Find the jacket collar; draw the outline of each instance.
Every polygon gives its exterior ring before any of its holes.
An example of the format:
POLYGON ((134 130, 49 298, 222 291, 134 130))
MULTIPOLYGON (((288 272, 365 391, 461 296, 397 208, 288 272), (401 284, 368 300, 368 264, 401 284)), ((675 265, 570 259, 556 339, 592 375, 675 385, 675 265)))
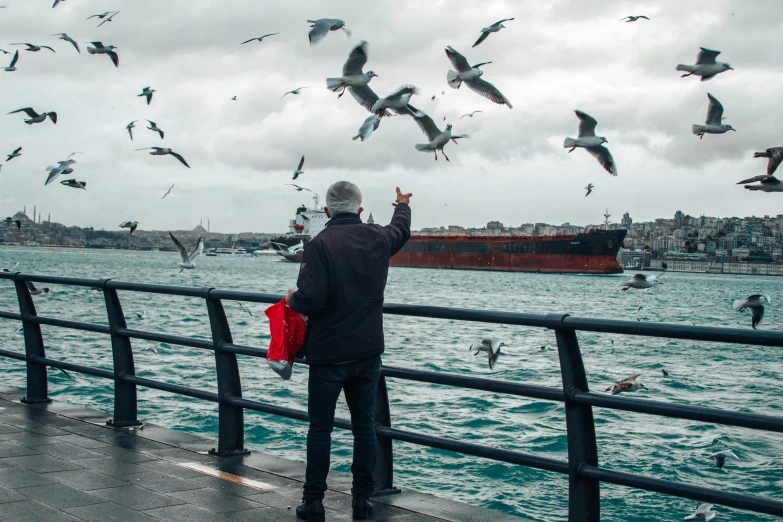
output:
POLYGON ((339 225, 358 224, 362 223, 361 219, 358 214, 354 213, 342 213, 332 217, 326 224, 326 226, 339 225))

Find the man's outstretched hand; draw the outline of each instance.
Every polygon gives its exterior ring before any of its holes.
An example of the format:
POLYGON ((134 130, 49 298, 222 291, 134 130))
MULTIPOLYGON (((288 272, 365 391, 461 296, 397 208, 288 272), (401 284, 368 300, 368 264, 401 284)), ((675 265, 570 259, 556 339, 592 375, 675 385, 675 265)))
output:
POLYGON ((398 186, 396 189, 397 198, 395 203, 392 203, 393 206, 397 206, 397 204, 402 203, 409 204, 410 202, 410 198, 412 197, 412 193, 403 194, 400 190, 398 186))

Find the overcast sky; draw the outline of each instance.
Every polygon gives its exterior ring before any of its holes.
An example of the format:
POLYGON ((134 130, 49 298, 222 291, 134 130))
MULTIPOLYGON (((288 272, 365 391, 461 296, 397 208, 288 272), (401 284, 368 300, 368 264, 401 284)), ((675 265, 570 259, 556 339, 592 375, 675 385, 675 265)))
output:
POLYGON ((692 215, 743 216, 781 213, 783 194, 750 193, 734 183, 765 171, 764 160, 752 158, 753 151, 782 145, 780 90, 783 79, 783 3, 778 0, 689 0, 593 2, 584 1, 454 0, 371 2, 364 0, 66 0, 52 10, 52 0, 0 0, 0 47, 13 53, 12 41, 50 45, 58 51, 22 52, 15 73, 0 72, 2 113, 24 107, 59 113, 59 124, 24 125, 22 114, 0 116, 0 153, 23 146, 23 156, 2 165, 0 211, 4 216, 33 205, 64 224, 112 229, 128 218, 148 229, 188 229, 210 218, 213 232, 284 231, 297 206, 310 200, 287 185, 302 153, 307 157, 300 183, 323 195, 330 183, 345 178, 358 184, 364 192, 364 206, 380 223, 390 218, 395 185, 412 192, 414 228, 454 224, 478 226, 495 219, 514 226, 526 222, 598 224, 606 207, 617 221, 626 210, 637 221, 671 216, 678 208, 692 215), (369 41, 369 67, 379 75, 370 85, 381 96, 408 82, 420 88, 412 103, 432 116, 440 127, 449 122, 472 138, 445 147, 451 163, 414 149, 426 139, 411 117, 390 117, 365 143, 350 140, 368 114, 348 93, 341 99, 325 88, 325 77, 339 76, 348 53, 361 40, 369 41), (468 89, 450 90, 445 80, 450 64, 443 49, 451 44, 472 63, 490 61, 483 78, 497 85, 515 107, 497 106, 468 89), (576 108, 594 116, 619 168, 619 178, 612 177, 583 149, 568 155, 562 139, 577 134, 576 108), (674 71, 678 63, 694 64, 700 45, 724 52, 719 58, 736 68, 704 83, 674 71), (705 121, 708 91, 724 104, 726 121, 739 131, 697 139, 690 126, 705 121), (44 187, 45 168, 80 150, 73 176, 88 183, 86 192, 54 184, 44 187), (99 40, 117 46, 121 66, 116 70, 107 56, 82 54, 50 34, 65 32, 79 42, 99 40), (307 18, 343 18, 353 35, 335 31, 314 47, 309 46, 307 18), (187 158, 189 170, 171 157, 153 157, 133 149, 154 145, 170 147, 187 158), (470 48, 483 27, 508 16, 517 18, 476 48, 470 48), (88 15, 120 9, 114 21, 99 28, 88 15), (142 127, 144 117, 154 121, 166 132, 165 141, 142 127), (157 90, 149 108, 137 95, 148 84, 157 90), (628 24, 618 20, 628 14, 646 14, 652 20, 628 24), (238 45, 248 38, 280 31, 264 41, 238 45), (310 86, 298 96, 280 96, 298 86, 310 86), (133 142, 124 127, 138 118, 133 142), (583 187, 592 182, 597 188, 585 199, 583 187), (177 183, 169 198, 159 200, 170 184, 177 183), (471 119, 458 116, 476 110, 485 111, 471 119))

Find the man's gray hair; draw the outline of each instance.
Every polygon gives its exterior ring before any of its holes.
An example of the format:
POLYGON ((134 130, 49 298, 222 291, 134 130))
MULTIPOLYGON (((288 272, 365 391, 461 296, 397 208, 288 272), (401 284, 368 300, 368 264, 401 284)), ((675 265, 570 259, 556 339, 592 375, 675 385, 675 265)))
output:
POLYGON ((340 181, 331 185, 328 189, 326 195, 326 205, 331 215, 334 216, 345 213, 358 213, 362 203, 362 194, 359 188, 353 183, 346 181, 340 181))

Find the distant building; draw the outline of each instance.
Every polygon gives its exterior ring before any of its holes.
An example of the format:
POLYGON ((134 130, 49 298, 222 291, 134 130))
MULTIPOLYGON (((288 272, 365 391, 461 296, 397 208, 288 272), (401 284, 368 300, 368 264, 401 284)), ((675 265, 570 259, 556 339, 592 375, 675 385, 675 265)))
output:
POLYGON ((675 224, 675 226, 679 227, 683 226, 685 219, 685 215, 682 211, 678 210, 675 214, 674 218, 675 224))
POLYGON ((632 226, 633 222, 632 218, 628 212, 624 212, 621 222, 621 225, 623 229, 630 230, 632 226))

